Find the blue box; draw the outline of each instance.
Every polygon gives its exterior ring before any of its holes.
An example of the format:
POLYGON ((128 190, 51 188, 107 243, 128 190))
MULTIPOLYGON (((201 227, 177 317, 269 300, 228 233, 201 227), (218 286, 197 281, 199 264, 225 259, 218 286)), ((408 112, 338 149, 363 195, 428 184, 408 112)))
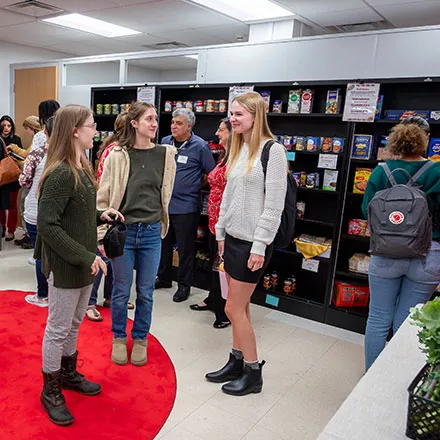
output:
POLYGON ((287 160, 290 161, 295 161, 295 152, 287 152, 287 160))
POLYGON ((385 119, 388 120, 393 121, 397 121, 397 122, 402 120, 409 116, 419 116, 429 121, 430 115, 430 111, 428 110, 386 110, 385 113, 385 119))
POLYGON ((371 135, 357 135, 355 134, 353 138, 353 143, 351 157, 354 159, 360 159, 367 160, 371 159, 373 154, 374 142, 374 137, 371 135))
POLYGON ((428 159, 435 161, 440 161, 440 138, 431 138, 428 151, 428 159))
POLYGON ((380 120, 382 115, 382 111, 384 95, 379 95, 378 98, 376 110, 375 115, 375 120, 380 120))

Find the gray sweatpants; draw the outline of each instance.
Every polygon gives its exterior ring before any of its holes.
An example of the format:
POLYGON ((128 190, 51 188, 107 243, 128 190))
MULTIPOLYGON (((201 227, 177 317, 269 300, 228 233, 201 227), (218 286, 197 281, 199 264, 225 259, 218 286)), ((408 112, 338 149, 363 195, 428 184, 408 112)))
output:
POLYGON ((43 365, 42 367, 44 372, 55 372, 60 370, 62 356, 70 356, 74 354, 76 350, 79 326, 84 318, 87 308, 92 289, 92 285, 77 289, 62 289, 53 286, 53 277, 51 273, 48 282, 49 286, 48 305, 49 312, 44 336, 42 349, 43 365))

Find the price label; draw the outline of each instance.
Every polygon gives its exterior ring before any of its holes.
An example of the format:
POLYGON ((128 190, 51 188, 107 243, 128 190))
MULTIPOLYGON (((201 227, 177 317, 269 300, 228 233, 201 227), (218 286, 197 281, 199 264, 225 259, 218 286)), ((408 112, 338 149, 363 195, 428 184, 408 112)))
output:
POLYGON ((319 267, 319 260, 311 259, 307 259, 303 258, 301 267, 304 271, 305 270, 313 272, 318 273, 319 267))
POLYGON ((338 156, 335 154, 320 154, 319 157, 318 164, 318 168, 335 169, 337 168, 337 164, 338 156))

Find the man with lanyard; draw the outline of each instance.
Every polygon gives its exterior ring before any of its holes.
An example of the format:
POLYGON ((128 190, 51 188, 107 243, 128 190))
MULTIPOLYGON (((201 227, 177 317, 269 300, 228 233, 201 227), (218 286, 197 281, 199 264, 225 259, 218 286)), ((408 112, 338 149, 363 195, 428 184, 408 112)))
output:
POLYGON ((177 166, 174 188, 169 207, 170 228, 167 235, 162 242, 162 249, 161 260, 155 289, 172 287, 172 265, 173 245, 177 242, 179 256, 178 289, 174 295, 173 301, 180 302, 188 299, 192 282, 195 252, 194 242, 199 219, 201 196, 202 175, 209 173, 215 166, 215 161, 207 142, 192 132, 195 122, 195 116, 193 112, 187 109, 177 109, 173 114, 171 125, 172 135, 162 139, 162 144, 174 145, 178 151, 176 158, 177 166))

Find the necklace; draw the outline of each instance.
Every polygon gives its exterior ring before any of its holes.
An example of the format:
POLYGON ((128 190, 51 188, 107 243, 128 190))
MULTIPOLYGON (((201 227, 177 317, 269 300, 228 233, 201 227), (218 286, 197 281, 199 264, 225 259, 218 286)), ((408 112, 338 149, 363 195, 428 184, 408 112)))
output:
POLYGON ((140 151, 148 151, 151 149, 134 149, 138 152, 137 154, 138 158, 135 160, 139 160, 143 155, 143 158, 141 168, 144 169, 145 167, 146 160, 148 159, 148 154, 144 153, 141 153, 139 154, 140 151))

